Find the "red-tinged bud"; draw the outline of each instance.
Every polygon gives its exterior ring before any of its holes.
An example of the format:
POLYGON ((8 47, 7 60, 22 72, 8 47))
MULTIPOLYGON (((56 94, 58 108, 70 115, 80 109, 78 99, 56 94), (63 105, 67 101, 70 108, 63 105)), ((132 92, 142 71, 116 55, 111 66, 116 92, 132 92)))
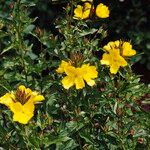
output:
POLYGON ((132 128, 129 132, 130 135, 134 135, 135 134, 135 130, 133 129, 132 128))
POLYGON ((42 30, 38 27, 36 27, 35 31, 36 33, 39 37, 43 35, 43 34, 42 30))
POLYGON ((14 5, 15 4, 11 2, 9 5, 10 8, 13 9, 14 5))
POLYGON ((142 138, 138 138, 138 143, 143 144, 144 143, 144 139, 142 138))

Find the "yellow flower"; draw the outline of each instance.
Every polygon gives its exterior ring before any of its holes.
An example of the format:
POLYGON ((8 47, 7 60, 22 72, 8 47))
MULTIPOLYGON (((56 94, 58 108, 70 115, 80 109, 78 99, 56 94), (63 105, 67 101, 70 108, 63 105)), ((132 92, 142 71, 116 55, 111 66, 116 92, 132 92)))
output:
POLYGON ((101 3, 98 5, 97 4, 96 11, 96 15, 100 18, 108 18, 109 16, 110 11, 109 10, 107 6, 101 3))
POLYGON ((124 58, 126 56, 132 56, 136 54, 136 52, 133 48, 132 50, 132 45, 128 42, 121 41, 117 40, 118 41, 112 41, 108 43, 108 44, 103 47, 103 49, 107 52, 103 54, 103 57, 101 61, 101 64, 109 65, 110 67, 110 72, 114 74, 116 74, 120 67, 120 66, 123 67, 127 66, 127 63, 124 58))
POLYGON ((80 67, 75 68, 74 66, 69 65, 64 68, 64 72, 65 72, 67 76, 64 77, 61 82, 62 82, 63 87, 66 89, 68 89, 74 85, 75 85, 76 89, 81 89, 85 87, 85 82, 90 86, 91 86, 95 85, 95 81, 92 79, 95 79, 98 75, 98 71, 97 73, 96 68, 95 66, 91 66, 88 64, 84 64, 80 67))
POLYGON ((78 4, 76 9, 75 7, 74 14, 74 19, 80 20, 89 18, 91 12, 92 14, 93 12, 97 14, 96 15, 100 18, 108 18, 110 13, 109 8, 105 5, 101 3, 98 5, 97 4, 96 10, 95 12, 93 5, 94 7, 93 2, 93 0, 82 0, 80 1, 84 2, 83 6, 79 5, 78 4))
POLYGON ((4 96, 0 97, 0 103, 6 105, 13 113, 13 121, 16 121, 23 124, 27 124, 32 117, 33 117, 34 113, 34 108, 35 110, 34 103, 41 101, 45 100, 44 99, 43 95, 39 95, 37 92, 33 92, 31 89, 24 87, 26 86, 20 85, 15 93, 14 92, 6 93, 4 96))
POLYGON ((108 7, 105 5, 101 3, 98 5, 97 4, 96 11, 96 15, 100 18, 108 18, 109 16, 109 12, 110 14, 108 7))
POLYGON ((58 73, 63 73, 65 68, 71 65, 71 64, 67 62, 62 60, 60 65, 58 69, 55 71, 58 73))
POLYGON ((100 61, 102 65, 109 65, 110 67, 110 71, 112 74, 116 74, 120 67, 124 67, 127 66, 127 62, 125 60, 121 55, 120 57, 120 53, 119 49, 113 48, 108 52, 110 53, 104 53, 101 61, 100 61))
POLYGON ((74 19, 80 20, 89 18, 90 13, 92 5, 88 2, 86 2, 82 5, 84 6, 79 5, 78 4, 76 9, 75 7, 74 14, 74 19))

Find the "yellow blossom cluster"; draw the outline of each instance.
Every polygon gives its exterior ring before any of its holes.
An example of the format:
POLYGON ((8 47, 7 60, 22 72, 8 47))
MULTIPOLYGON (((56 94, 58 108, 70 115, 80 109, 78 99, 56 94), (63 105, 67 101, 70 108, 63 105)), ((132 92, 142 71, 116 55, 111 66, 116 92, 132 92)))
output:
POLYGON ((26 86, 20 85, 17 90, 16 92, 10 92, 5 94, 4 96, 0 97, 0 103, 6 105, 13 113, 13 121, 16 121, 23 124, 27 124, 29 121, 34 115, 34 111, 35 107, 34 104, 37 102, 43 101, 44 99, 43 95, 39 95, 38 93, 34 91, 34 92, 29 88, 24 87, 26 86))
POLYGON ((108 18, 109 16, 109 14, 110 12, 108 7, 102 3, 98 4, 96 8, 96 10, 94 7, 92 3, 93 3, 93 0, 82 0, 83 3, 84 1, 83 5, 77 5, 77 6, 74 10, 74 19, 80 20, 89 18, 91 14, 95 9, 96 16, 100 18, 108 18))
POLYGON ((124 67, 128 65, 125 59, 125 57, 130 57, 136 54, 136 52, 133 48, 132 50, 132 44, 131 46, 130 42, 126 42, 117 40, 118 41, 112 41, 108 43, 108 44, 103 47, 103 48, 106 52, 104 53, 101 61, 100 61, 102 65, 106 65, 110 66, 110 71, 112 74, 116 74, 118 71, 120 67, 124 67))
MULTIPOLYGON (((56 70, 57 72, 62 74, 64 73, 67 75, 61 80, 62 84, 65 89, 68 89, 74 85, 75 85, 76 89, 81 89, 85 87, 85 82, 90 86, 96 85, 94 79, 98 77, 98 73, 95 66, 91 66, 88 64, 82 64, 82 66, 80 67, 75 67, 69 62, 62 60, 60 65, 58 69, 56 70)), ((102 48, 106 51, 105 52, 103 55, 101 60, 100 61, 102 65, 107 65, 110 67, 110 71, 112 74, 116 74, 118 71, 120 67, 124 67, 128 65, 127 60, 126 62, 125 57, 130 57, 136 54, 136 52, 133 48, 132 50, 132 46, 129 42, 118 40, 116 41, 112 41, 110 42, 102 48)))
POLYGON ((85 82, 90 86, 94 86, 95 84, 95 83, 94 79, 98 77, 98 73, 95 66, 91 66, 88 64, 84 64, 80 67, 75 67, 73 66, 68 62, 62 60, 60 65, 58 69, 56 70, 58 74, 59 73, 64 73, 67 75, 61 80, 62 84, 65 89, 68 89, 74 85, 75 85, 76 89, 83 89, 85 86, 85 82))

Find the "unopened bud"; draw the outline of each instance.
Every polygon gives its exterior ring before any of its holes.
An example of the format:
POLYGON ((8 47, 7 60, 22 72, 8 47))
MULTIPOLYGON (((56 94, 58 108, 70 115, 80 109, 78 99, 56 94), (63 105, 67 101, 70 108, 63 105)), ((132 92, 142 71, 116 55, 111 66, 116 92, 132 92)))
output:
POLYGON ((4 26, 4 24, 2 20, 0 20, 0 31, 4 26))

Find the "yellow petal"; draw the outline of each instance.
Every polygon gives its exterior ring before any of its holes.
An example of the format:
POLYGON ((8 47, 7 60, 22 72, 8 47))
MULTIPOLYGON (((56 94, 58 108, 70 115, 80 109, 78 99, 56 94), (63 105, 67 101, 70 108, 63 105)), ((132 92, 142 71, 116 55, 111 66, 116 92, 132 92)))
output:
POLYGON ((83 78, 77 78, 76 77, 75 82, 76 89, 82 89, 86 86, 85 85, 83 78))
POLYGON ((38 95, 38 92, 32 92, 32 95, 30 99, 32 99, 33 102, 37 102, 42 101, 45 99, 43 95, 38 95))
POLYGON ((85 2, 82 7, 81 5, 77 5, 77 8, 75 8, 74 13, 74 19, 80 20, 81 19, 87 19, 89 17, 91 9, 91 4, 89 2, 85 2))
POLYGON ((65 73, 70 76, 74 77, 76 74, 76 68, 72 66, 69 66, 65 68, 65 73))
POLYGON ((98 77, 98 73, 95 66, 90 66, 87 68, 87 72, 86 76, 88 76, 90 78, 97 78, 98 77))
POLYGON ((27 114, 33 114, 35 108, 34 104, 32 100, 29 100, 28 102, 23 105, 23 111, 27 114))
POLYGON ((95 85, 95 81, 93 79, 89 79, 87 78, 85 79, 87 84, 90 86, 94 86, 95 85))
POLYGON ((120 41, 118 40, 114 42, 115 47, 113 48, 119 48, 120 44, 120 41))
POLYGON ((91 86, 95 85, 95 81, 91 79, 97 78, 98 74, 97 70, 96 72, 96 67, 94 66, 89 66, 89 64, 84 64, 83 66, 82 64, 82 69, 84 69, 85 70, 83 74, 83 77, 85 81, 86 81, 89 86, 91 86))
POLYGON ((136 52, 133 48, 132 50, 132 45, 128 42, 124 42, 122 46, 122 55, 124 56, 128 56, 128 57, 132 56, 136 54, 136 52))
POLYGON ((55 71, 58 73, 63 73, 65 68, 68 66, 70 66, 70 63, 66 62, 67 61, 62 60, 60 65, 59 68, 55 71))
POLYGON ((15 95, 12 93, 6 93, 4 96, 0 97, 0 103, 6 105, 8 107, 9 107, 15 102, 12 100, 15 100, 15 95))
POLYGON ((77 5, 77 8, 74 9, 74 19, 78 19, 76 20, 82 19, 83 11, 83 7, 81 5, 77 5))
POLYGON ((120 56, 118 62, 120 65, 120 66, 124 67, 128 65, 126 61, 123 57, 120 56))
POLYGON ((104 50, 109 52, 111 50, 111 46, 108 44, 103 47, 104 50))
POLYGON ((124 67, 127 66, 127 63, 125 59, 121 56, 120 55, 120 50, 115 48, 112 48, 108 54, 106 53, 104 53, 101 61, 101 64, 109 65, 110 67, 110 72, 114 74, 116 74, 120 67, 120 66, 124 67))
POLYGON ((33 117, 33 114, 30 114, 30 115, 19 112, 20 113, 14 113, 13 117, 13 121, 18 122, 22 124, 27 124, 32 117, 33 117))
POLYGON ((69 89, 70 87, 74 85, 74 81, 75 79, 74 78, 70 76, 67 76, 63 78, 61 82, 62 82, 63 86, 65 89, 69 89))
POLYGON ((114 64, 110 66, 110 71, 112 74, 116 74, 118 71, 120 67, 120 66, 114 64))
POLYGON ((100 61, 102 65, 110 65, 110 63, 111 59, 112 59, 110 55, 106 53, 104 53, 101 60, 100 61))
MULTIPOLYGON (((115 48, 115 42, 111 42, 113 41, 110 42, 106 45, 103 47, 103 49, 109 52, 112 48, 115 48)), ((117 42, 117 44, 118 44, 118 43, 117 42)))
POLYGON ((97 4, 96 11, 96 15, 100 18, 105 18, 109 17, 109 14, 110 12, 107 6, 101 3, 98 5, 97 4))
POLYGON ((87 2, 87 4, 85 1, 83 11, 82 19, 85 19, 89 17, 91 9, 91 4, 87 2))
POLYGON ((120 47, 120 41, 118 40, 114 41, 115 42, 111 41, 108 43, 108 44, 103 47, 103 49, 107 51, 108 52, 109 52, 113 49, 119 49, 120 47))
POLYGON ((30 88, 26 88, 24 85, 20 85, 17 90, 22 92, 22 94, 25 94, 27 96, 32 94, 32 90, 30 88))
POLYGON ((23 85, 20 85, 18 88, 18 90, 23 91, 27 90, 25 89, 27 88, 23 85))
POLYGON ((30 88, 26 88, 25 91, 25 95, 31 95, 32 94, 32 90, 30 88))
POLYGON ((34 105, 32 101, 29 102, 23 105, 19 102, 15 103, 13 103, 15 104, 11 106, 11 110, 14 114, 13 117, 13 121, 16 121, 23 124, 27 124, 31 118, 32 118, 34 114, 33 115, 34 109, 34 105))

